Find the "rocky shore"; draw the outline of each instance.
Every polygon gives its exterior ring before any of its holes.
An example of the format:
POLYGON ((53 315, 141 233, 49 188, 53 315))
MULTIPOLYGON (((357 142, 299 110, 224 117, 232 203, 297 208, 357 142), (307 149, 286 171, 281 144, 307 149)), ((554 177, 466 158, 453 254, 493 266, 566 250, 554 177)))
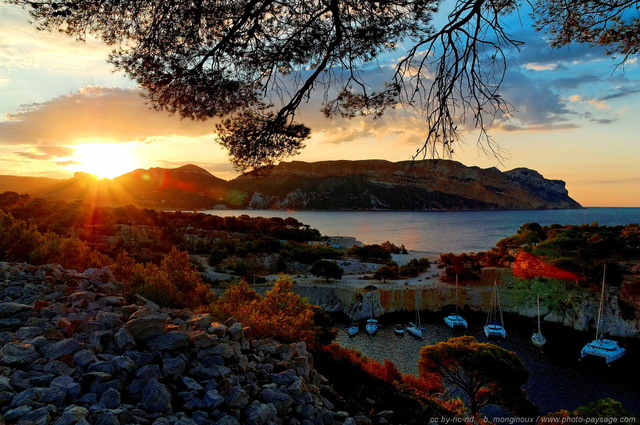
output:
POLYGON ((313 368, 313 356, 307 352, 305 343, 282 344, 274 340, 252 340, 250 330, 232 318, 218 324, 209 314, 195 314, 191 311, 162 308, 138 296, 124 294, 108 268, 92 269, 79 273, 54 265, 36 267, 21 263, 0 263, 0 423, 13 424, 61 425, 80 424, 110 425, 129 424, 232 425, 236 424, 347 425, 388 424, 383 415, 370 418, 361 413, 351 414, 335 409, 336 395, 327 381, 313 368))

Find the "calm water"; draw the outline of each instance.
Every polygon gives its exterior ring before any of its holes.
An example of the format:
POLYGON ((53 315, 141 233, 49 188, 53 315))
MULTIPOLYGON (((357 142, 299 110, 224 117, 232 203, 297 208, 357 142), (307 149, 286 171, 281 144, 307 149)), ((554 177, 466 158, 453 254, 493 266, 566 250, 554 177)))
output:
MULTIPOLYGON (((476 211, 454 212, 376 212, 217 210, 204 212, 222 216, 235 216, 292 217, 319 230, 323 235, 353 236, 364 243, 380 243, 388 240, 398 245, 403 244, 408 249, 436 255, 442 252, 476 252, 490 250, 500 239, 513 235, 523 223, 536 222, 542 225, 559 224, 581 224, 620 225, 640 222, 640 208, 586 208, 577 210, 476 211)), ((640 416, 640 372, 636 366, 640 345, 639 341, 624 341, 628 346, 628 354, 609 368, 598 362, 578 362, 580 348, 594 336, 590 333, 579 332, 556 325, 546 325, 543 331, 548 340, 545 352, 541 353, 529 342, 534 325, 531 320, 513 317, 507 325, 510 338, 491 342, 518 353, 532 375, 526 387, 532 401, 540 407, 542 414, 563 409, 573 410, 594 400, 610 397, 622 402, 627 410, 640 416)), ((383 316, 380 322, 386 324, 373 339, 362 332, 350 339, 342 329, 337 339, 342 346, 358 349, 368 356, 381 361, 387 359, 393 361, 402 372, 416 374, 420 347, 456 336, 444 323, 437 312, 422 318, 427 327, 427 338, 421 342, 408 335, 400 339, 393 334, 394 323, 407 323, 414 318, 411 313, 383 316)), ((485 319, 481 313, 469 314, 470 327, 467 333, 482 341, 487 341, 481 329, 485 319)), ((501 417, 505 412, 490 408, 485 414, 501 417)))
POLYGON ((211 210, 203 212, 223 216, 236 216, 244 214, 251 216, 276 217, 292 217, 305 224, 317 229, 324 235, 354 236, 365 244, 380 243, 388 240, 398 245, 404 244, 407 249, 436 254, 443 252, 474 252, 485 251, 493 247, 500 239, 513 235, 522 224, 529 222, 536 222, 542 225, 559 224, 588 224, 596 222, 602 225, 616 225, 640 222, 640 208, 587 208, 571 210, 476 211, 436 212, 346 211, 285 211, 263 210, 211 210))

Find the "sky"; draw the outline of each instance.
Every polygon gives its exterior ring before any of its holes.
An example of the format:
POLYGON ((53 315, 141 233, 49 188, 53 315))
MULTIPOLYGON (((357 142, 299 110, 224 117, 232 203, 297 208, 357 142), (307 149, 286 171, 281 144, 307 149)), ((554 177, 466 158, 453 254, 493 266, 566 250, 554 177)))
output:
MULTIPOLYGON (((230 165, 226 152, 215 141, 215 123, 183 120, 148 108, 134 82, 107 63, 109 49, 94 39, 82 43, 58 33, 38 32, 28 21, 28 14, 19 7, 0 3, 0 175, 12 175, 69 178, 78 170, 113 177, 138 168, 164 167, 172 168, 187 164, 195 164, 224 179, 233 179, 237 174, 230 165)), ((553 50, 541 34, 515 21, 510 33, 526 43, 520 52, 510 54, 509 67, 501 94, 517 109, 510 121, 499 121, 489 132, 505 154, 500 160, 477 149, 474 133, 465 135, 466 144, 456 148, 452 158, 468 166, 495 167, 503 171, 523 167, 536 170, 546 178, 565 181, 570 196, 584 206, 640 207, 640 68, 635 59, 625 65, 624 70, 616 69, 616 61, 603 53, 604 49, 580 45, 553 50)), ((379 159, 394 161, 409 160, 422 144, 426 132, 424 120, 412 113, 393 109, 380 118, 326 119, 320 111, 321 106, 313 100, 301 109, 299 120, 311 127, 312 135, 301 154, 289 159, 305 161, 379 159)))

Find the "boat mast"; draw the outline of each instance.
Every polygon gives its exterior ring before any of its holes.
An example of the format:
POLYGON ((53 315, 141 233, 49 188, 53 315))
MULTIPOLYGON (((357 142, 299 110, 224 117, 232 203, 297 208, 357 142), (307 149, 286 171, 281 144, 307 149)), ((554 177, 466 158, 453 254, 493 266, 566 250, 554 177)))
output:
POLYGON ((504 329, 504 321, 500 303, 500 298, 499 300, 497 286, 496 284, 496 297, 497 307, 499 311, 500 319, 500 324, 504 329))
POLYGON ((537 312, 538 318, 537 316, 538 322, 538 334, 541 334, 541 330, 540 311, 540 304, 539 295, 537 295, 537 312))
POLYGON ((456 272, 456 276, 455 295, 455 311, 457 317, 458 315, 458 276, 456 272))
POLYGON ((603 276, 601 292, 600 303, 598 313, 598 315, 596 333, 596 340, 599 340, 600 329, 602 318, 604 306, 605 283, 606 267, 606 262, 604 265, 603 272, 603 276))

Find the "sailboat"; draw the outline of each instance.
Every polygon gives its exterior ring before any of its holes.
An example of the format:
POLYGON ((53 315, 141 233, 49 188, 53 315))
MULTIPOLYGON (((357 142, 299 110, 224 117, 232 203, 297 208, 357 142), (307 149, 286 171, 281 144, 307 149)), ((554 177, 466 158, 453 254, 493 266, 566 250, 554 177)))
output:
POLYGON ((503 325, 504 321, 502 315, 499 296, 497 286, 497 280, 495 280, 486 323, 484 327, 484 332, 487 338, 494 336, 500 336, 506 339, 506 331, 503 325), (498 313, 499 315, 499 321, 498 318, 498 313))
POLYGON ((359 324, 357 321, 353 321, 347 328, 347 332, 350 337, 352 337, 358 334, 359 332, 359 324))
POLYGON ((589 355, 604 358, 607 365, 620 358, 626 353, 626 349, 618 345, 617 341, 606 339, 604 339, 601 333, 601 329, 604 309, 605 279, 606 267, 606 263, 603 272, 603 277, 598 317, 596 328, 596 338, 592 341, 584 346, 581 351, 581 359, 589 355))
POLYGON ((408 333, 417 338, 422 339, 424 338, 423 332, 423 328, 422 328, 418 303, 418 294, 417 290, 415 291, 416 297, 416 302, 415 300, 416 308, 415 306, 416 323, 410 322, 408 327, 406 328, 408 333))
POLYGON ((540 307, 540 298, 537 294, 537 320, 538 328, 537 332, 532 335, 531 339, 532 343, 541 349, 546 342, 546 338, 542 334, 541 328, 540 307))
POLYGON ((466 329, 468 325, 466 321, 458 312, 458 276, 456 273, 456 281, 455 304, 455 313, 451 313, 443 319, 446 324, 453 329, 457 326, 462 327, 466 329))
POLYGON ((370 299, 370 317, 367 321, 365 328, 366 332, 368 333, 371 338, 375 335, 377 331, 379 326, 377 320, 373 318, 373 302, 372 293, 368 291, 367 295, 370 299))

